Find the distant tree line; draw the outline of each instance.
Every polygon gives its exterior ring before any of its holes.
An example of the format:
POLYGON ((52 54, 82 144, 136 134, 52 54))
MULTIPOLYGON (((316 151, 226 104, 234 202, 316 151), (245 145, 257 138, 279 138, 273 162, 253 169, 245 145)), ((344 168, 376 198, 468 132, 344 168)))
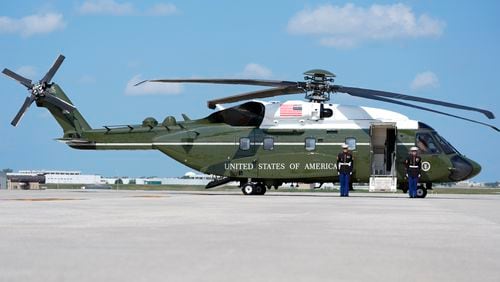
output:
POLYGON ((500 182, 498 181, 494 182, 492 182, 484 183, 484 185, 485 187, 494 188, 500 187, 500 182))

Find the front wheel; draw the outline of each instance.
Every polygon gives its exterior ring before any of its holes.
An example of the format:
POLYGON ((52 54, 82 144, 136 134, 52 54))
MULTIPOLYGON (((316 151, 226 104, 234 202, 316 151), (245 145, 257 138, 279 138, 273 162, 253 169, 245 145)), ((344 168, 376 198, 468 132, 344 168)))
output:
POLYGON ((425 198, 427 194, 427 189, 421 185, 420 184, 417 188, 416 193, 417 198, 425 198))

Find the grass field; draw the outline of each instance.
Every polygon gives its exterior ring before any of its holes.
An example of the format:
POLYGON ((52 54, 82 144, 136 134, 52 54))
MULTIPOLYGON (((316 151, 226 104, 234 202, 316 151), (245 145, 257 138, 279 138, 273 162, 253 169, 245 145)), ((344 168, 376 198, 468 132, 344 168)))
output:
MULTIPOLYGON (((109 189, 120 190, 138 190, 161 191, 207 191, 203 186, 168 185, 147 185, 125 184, 121 184, 119 185, 106 185, 109 189)), ((445 188, 435 188, 428 193, 447 194, 500 194, 500 188, 480 188, 449 187, 445 188)), ((82 189, 82 187, 86 187, 86 189, 92 189, 92 186, 85 185, 63 184, 45 184, 41 187, 45 187, 48 189, 82 189)), ((281 188, 277 191, 284 192, 327 192, 338 193, 338 189, 301 189, 281 188)), ((208 190, 209 191, 239 191, 239 188, 234 186, 222 186, 215 188, 208 190)), ((356 190, 355 186, 355 191, 351 191, 354 193, 361 192, 366 192, 366 190, 362 189, 356 190)), ((399 189, 397 193, 403 193, 399 189)))

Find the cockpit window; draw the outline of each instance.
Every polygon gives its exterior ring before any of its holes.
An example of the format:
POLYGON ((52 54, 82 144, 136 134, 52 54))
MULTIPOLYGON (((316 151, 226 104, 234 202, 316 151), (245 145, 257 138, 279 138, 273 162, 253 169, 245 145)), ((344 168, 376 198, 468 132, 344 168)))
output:
POLYGON ((446 140, 438 134, 437 133, 433 133, 433 135, 437 142, 440 146, 444 152, 445 154, 449 154, 458 153, 458 151, 446 140))
POLYGON ((437 154, 441 153, 433 138, 430 133, 418 133, 416 136, 416 144, 422 154, 437 154))
POLYGON ((210 115, 206 118, 209 122, 216 123, 225 123, 232 126, 259 126, 264 118, 265 111, 265 107, 263 104, 256 102, 249 102, 233 107, 222 110, 214 113, 210 115))

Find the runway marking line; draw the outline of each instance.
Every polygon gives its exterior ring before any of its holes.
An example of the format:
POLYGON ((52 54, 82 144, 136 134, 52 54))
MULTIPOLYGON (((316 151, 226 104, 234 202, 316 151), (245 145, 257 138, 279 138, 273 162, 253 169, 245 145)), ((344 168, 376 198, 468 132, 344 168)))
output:
POLYGON ((157 195, 133 195, 135 196, 131 196, 129 197, 136 198, 165 198, 169 196, 157 195))
POLYGON ((4 199, 2 200, 13 201, 29 201, 33 202, 50 201, 66 201, 79 200, 83 200, 85 199, 75 198, 18 198, 14 199, 4 199))

